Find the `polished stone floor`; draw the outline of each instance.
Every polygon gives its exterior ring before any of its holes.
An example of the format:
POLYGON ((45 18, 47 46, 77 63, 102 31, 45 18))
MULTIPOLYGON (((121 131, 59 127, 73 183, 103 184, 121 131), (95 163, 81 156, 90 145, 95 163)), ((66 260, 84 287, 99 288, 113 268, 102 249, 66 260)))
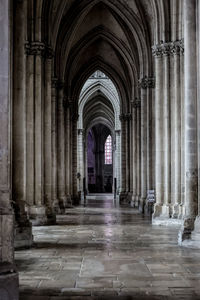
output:
POLYGON ((183 249, 177 245, 177 239, 178 227, 168 227, 152 226, 150 218, 141 216, 135 209, 124 206, 119 208, 114 204, 112 199, 107 196, 105 199, 97 197, 88 199, 86 205, 68 209, 66 215, 58 215, 56 226, 33 227, 34 239, 34 247, 28 250, 16 251, 15 255, 20 277, 20 299, 27 300, 32 300, 97 299, 122 299, 200 299, 200 250, 183 249))

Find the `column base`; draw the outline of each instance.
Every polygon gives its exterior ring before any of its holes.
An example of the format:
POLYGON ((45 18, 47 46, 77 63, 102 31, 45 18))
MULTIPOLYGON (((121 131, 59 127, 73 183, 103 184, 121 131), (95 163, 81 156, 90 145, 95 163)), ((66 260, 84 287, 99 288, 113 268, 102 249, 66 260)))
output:
POLYGON ((52 212, 47 212, 47 210, 45 206, 31 206, 29 209, 29 214, 32 225, 35 226, 52 225, 56 224, 56 215, 51 211, 52 212))
POLYGON ((139 201, 139 211, 140 213, 144 213, 144 209, 146 202, 146 198, 142 198, 142 196, 139 201))
POLYGON ((9 263, 0 263, 0 299, 13 300, 18 300, 19 298, 19 281, 18 274, 16 271, 15 266, 9 263))
POLYGON ((152 217, 152 224, 155 225, 169 225, 174 224, 171 217, 170 212, 171 209, 169 205, 155 204, 154 207, 154 211, 152 217))
POLYGON ((132 195, 131 203, 131 207, 134 207, 135 209, 136 205, 136 195, 132 195))
POLYGON ((200 249, 200 218, 199 216, 195 218, 191 217, 193 218, 186 218, 184 221, 184 223, 179 233, 178 240, 179 245, 185 247, 191 248, 200 249))
POLYGON ((53 209, 55 214, 59 214, 60 212, 59 202, 58 199, 54 199, 53 202, 53 209))
POLYGON ((175 204, 171 206, 172 212, 172 217, 176 219, 179 218, 181 218, 182 212, 181 205, 179 204, 175 204))
POLYGON ((127 204, 128 202, 128 194, 125 192, 120 192, 119 195, 119 203, 122 204, 127 204))
POLYGON ((136 195, 135 198, 135 207, 138 208, 139 208, 139 202, 141 197, 138 195, 136 195))
POLYGON ((128 192, 127 199, 128 203, 131 204, 132 200, 133 193, 132 192, 128 192))
POLYGON ((15 232, 14 245, 15 249, 28 248, 30 248, 31 247, 33 243, 32 226, 30 222, 25 223, 27 224, 16 224, 15 228, 15 232))
POLYGON ((65 209, 73 208, 72 202, 71 195, 67 195, 65 201, 65 209))

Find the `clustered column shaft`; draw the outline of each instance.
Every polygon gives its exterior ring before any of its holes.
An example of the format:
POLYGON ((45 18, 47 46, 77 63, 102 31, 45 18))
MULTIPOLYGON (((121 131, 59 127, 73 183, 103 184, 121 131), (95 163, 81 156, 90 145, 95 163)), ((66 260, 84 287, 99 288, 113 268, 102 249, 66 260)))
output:
POLYGON ((183 45, 182 41, 174 41, 176 42, 163 43, 153 47, 153 54, 155 58, 156 91, 155 92, 155 179, 156 201, 153 218, 167 218, 172 217, 177 218, 179 214, 181 199, 180 191, 181 187, 180 172, 181 165, 180 154, 180 136, 181 108, 182 110, 181 96, 178 92, 178 86, 180 89, 180 76, 179 57, 176 57, 183 53, 183 45), (170 61, 174 66, 172 74, 170 72, 170 61), (171 164, 173 162, 173 168, 171 168, 171 164), (169 99, 173 99, 171 103, 169 99), (170 92, 170 85, 171 87, 171 95, 170 92))

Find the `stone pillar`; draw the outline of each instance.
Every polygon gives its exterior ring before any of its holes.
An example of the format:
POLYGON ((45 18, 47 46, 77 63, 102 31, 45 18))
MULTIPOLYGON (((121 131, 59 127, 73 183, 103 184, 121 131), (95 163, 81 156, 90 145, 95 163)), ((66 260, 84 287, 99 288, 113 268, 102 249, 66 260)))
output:
POLYGON ((147 155, 147 151, 148 147, 147 142, 151 141, 147 140, 149 128, 149 124, 147 123, 148 119, 148 118, 147 114, 149 102, 148 104, 149 96, 149 89, 154 87, 154 78, 148 77, 146 76, 140 80, 139 81, 139 86, 141 90, 141 194, 139 208, 140 212, 144 212, 144 209, 147 204, 146 202, 147 196, 147 176, 148 172, 147 155))
MULTIPOLYGON (((39 41, 35 41, 31 42, 27 42, 25 45, 27 55, 33 56, 34 66, 34 91, 33 102, 30 107, 33 107, 34 115, 34 137, 33 141, 34 149, 34 195, 33 203, 30 203, 29 210, 29 214, 33 224, 36 225, 46 224, 47 220, 45 207, 44 202, 43 177, 44 176, 43 165, 43 139, 44 135, 43 128, 44 130, 43 117, 44 105, 45 91, 42 82, 44 79, 44 74, 43 70, 44 64, 44 59, 46 48, 45 44, 39 41)), ((27 156, 30 158, 30 155, 27 156)))
POLYGON ((13 166, 12 170, 13 188, 13 198, 15 210, 16 223, 15 234, 15 247, 27 247, 32 245, 32 232, 31 225, 27 217, 25 207, 27 203, 26 198, 26 59, 24 47, 25 38, 26 32, 25 33, 27 15, 26 14, 27 6, 27 1, 17 1, 15 5, 15 16, 13 21, 15 30, 14 40, 13 67, 13 110, 12 114, 13 118, 12 143, 12 154, 13 166))
POLYGON ((147 194, 147 86, 147 77, 143 77, 139 82, 139 85, 141 89, 141 196, 139 202, 139 211, 143 213, 144 213, 144 207, 146 202, 147 194))
POLYGON ((117 187, 117 192, 116 190, 117 196, 117 201, 119 201, 119 195, 121 184, 121 145, 120 141, 121 139, 120 134, 121 136, 121 131, 119 130, 115 130, 116 142, 116 161, 115 163, 117 168, 116 171, 117 187))
POLYGON ((51 145, 52 151, 52 164, 51 183, 51 192, 52 196, 53 206, 55 213, 59 213, 60 211, 58 198, 57 191, 57 109, 58 95, 57 90, 58 86, 58 82, 57 78, 53 78, 52 81, 52 86, 51 105, 51 124, 52 122, 51 133, 52 131, 51 139, 52 147, 51 145))
POLYGON ((170 53, 170 44, 164 44, 163 55, 163 62, 164 74, 163 91, 164 93, 163 100, 161 98, 160 101, 163 101, 163 154, 164 163, 163 168, 164 166, 163 175, 163 185, 164 189, 163 200, 162 215, 169 219, 170 215, 170 205, 171 197, 170 199, 171 193, 171 185, 170 187, 171 181, 171 158, 170 153, 171 149, 170 130, 171 130, 170 125, 170 53))
POLYGON ((52 188, 52 118, 52 111, 51 88, 51 67, 53 55, 53 51, 50 47, 46 47, 45 56, 45 75, 44 79, 45 83, 44 90, 44 107, 43 105, 44 113, 44 150, 44 203, 46 211, 47 224, 54 224, 56 221, 55 213, 53 211, 52 188))
POLYGON ((137 194, 137 103, 136 101, 132 101, 132 139, 132 151, 131 156, 132 154, 133 168, 133 176, 132 178, 133 182, 132 184, 133 188, 133 192, 131 206, 135 207, 136 198, 137 194))
POLYGON ((172 175, 171 178, 171 182, 173 194, 171 198, 173 199, 172 206, 172 217, 177 218, 180 216, 181 212, 181 166, 181 120, 183 118, 182 114, 181 87, 181 74, 180 57, 183 53, 183 45, 182 41, 178 41, 171 44, 171 51, 173 55, 172 59, 173 65, 173 90, 172 88, 173 96, 173 103, 171 104, 172 110, 172 115, 173 117, 171 122, 172 126, 171 131, 173 131, 174 140, 173 141, 173 167, 171 170, 172 175))
POLYGON ((78 177, 79 182, 78 191, 80 194, 81 202, 84 203, 84 192, 83 187, 84 169, 84 165, 83 148, 83 144, 84 130, 79 128, 78 131, 78 153, 79 157, 78 162, 79 162, 78 169, 78 174, 80 174, 79 179, 78 177))
POLYGON ((198 199, 198 164, 197 141, 197 68, 196 45, 196 0, 187 1, 189 0, 184 0, 183 6, 184 12, 184 36, 185 54, 184 58, 185 70, 184 92, 185 100, 184 106, 185 108, 185 197, 186 217, 185 215, 184 223, 179 235, 179 243, 183 245, 187 243, 187 239, 190 239, 192 230, 194 229, 194 221, 196 217, 197 213, 198 199))
POLYGON ((126 194, 126 145, 126 118, 124 114, 121 114, 119 118, 120 118, 121 124, 121 184, 120 191, 119 200, 122 201, 126 200, 127 195, 126 194))
POLYGON ((65 204, 66 200, 65 189, 65 137, 64 116, 64 84, 60 82, 59 85, 58 107, 57 115, 58 117, 58 124, 57 128, 58 142, 57 147, 58 145, 57 152, 57 160, 58 158, 57 164, 58 184, 58 194, 59 204, 60 208, 63 213, 65 212, 65 204))
POLYGON ((139 202, 141 197, 141 100, 136 98, 135 103, 137 110, 137 121, 136 119, 137 125, 137 134, 136 138, 137 148, 137 194, 135 203, 135 207, 137 207, 139 206, 139 202))
POLYGON ((154 211, 153 218, 159 217, 162 213, 162 207, 164 196, 164 181, 163 170, 164 166, 163 143, 163 106, 162 108, 163 100, 163 70, 162 51, 158 45, 153 48, 153 54, 155 57, 155 74, 156 78, 155 101, 155 191, 156 203, 154 206, 154 211))
POLYGON ((0 0, 1 13, 0 22, 0 76, 0 102, 1 106, 0 113, 0 126, 1 130, 0 139, 0 213, 0 298, 10 300, 19 300, 18 287, 19 286, 18 277, 14 263, 14 215, 13 210, 11 207, 11 190, 10 173, 11 151, 10 147, 11 131, 10 127, 11 107, 10 91, 9 90, 11 82, 10 81, 11 77, 10 70, 10 28, 11 28, 9 23, 10 11, 9 1, 0 0))
POLYGON ((75 112, 72 117, 72 177, 73 183, 72 181, 73 193, 72 197, 74 203, 79 203, 79 198, 77 186, 77 180, 78 182, 79 178, 77 178, 77 123, 79 116, 76 112, 75 112))
POLYGON ((66 166, 65 171, 66 169, 66 200, 67 198, 66 208, 68 208, 72 207, 71 197, 70 184, 70 180, 71 176, 70 169, 71 162, 70 155, 71 154, 70 147, 70 137, 71 139, 70 130, 70 104, 68 103, 67 107, 66 105, 65 122, 65 131, 66 143, 65 148, 66 146, 65 152, 66 166))
POLYGON ((30 52, 28 47, 26 50, 27 57, 26 62, 26 199, 28 206, 33 206, 34 204, 34 57, 30 52))
POLYGON ((133 139, 132 141, 133 135, 133 129, 132 112, 132 106, 131 109, 129 117, 129 135, 128 140, 129 138, 129 190, 128 199, 130 203, 132 202, 133 192, 133 152, 133 139))
POLYGON ((127 200, 130 201, 131 201, 132 195, 132 193, 130 193, 130 177, 131 167, 130 160, 130 131, 132 115, 130 114, 126 114, 125 117, 125 121, 126 133, 125 137, 126 141, 126 188, 127 200))

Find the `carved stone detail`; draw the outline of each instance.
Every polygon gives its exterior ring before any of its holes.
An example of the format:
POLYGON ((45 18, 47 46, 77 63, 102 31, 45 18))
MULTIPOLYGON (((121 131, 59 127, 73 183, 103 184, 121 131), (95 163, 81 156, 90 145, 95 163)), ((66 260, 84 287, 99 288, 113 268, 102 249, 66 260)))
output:
POLYGON ((29 55, 40 56, 44 57, 48 59, 52 59, 54 57, 54 53, 52 47, 42 42, 36 41, 32 42, 28 42, 28 40, 25 44, 25 51, 26 55, 29 55))
POLYGON ((139 82, 139 87, 143 89, 151 88, 155 88, 155 78, 151 77, 149 77, 145 76, 145 77, 141 79, 137 82, 139 82))
POLYGON ((171 42, 164 43, 162 40, 161 43, 153 46, 152 48, 152 52, 153 56, 158 57, 173 55, 177 55, 184 54, 184 45, 183 40, 180 40, 171 42))

